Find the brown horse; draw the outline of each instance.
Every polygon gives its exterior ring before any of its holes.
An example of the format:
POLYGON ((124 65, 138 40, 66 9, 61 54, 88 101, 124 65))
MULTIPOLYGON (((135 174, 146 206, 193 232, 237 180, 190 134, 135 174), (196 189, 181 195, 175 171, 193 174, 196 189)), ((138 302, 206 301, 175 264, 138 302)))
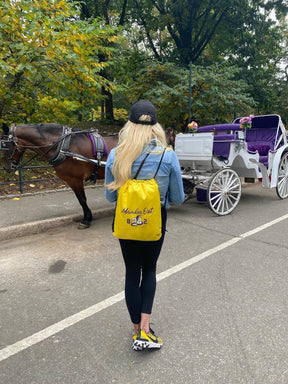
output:
POLYGON ((100 161, 106 161, 108 155, 112 148, 116 146, 118 142, 118 135, 103 137, 97 134, 92 135, 92 132, 71 129, 57 124, 24 124, 10 127, 3 125, 3 132, 1 137, 2 159, 3 168, 7 171, 10 172, 18 166, 26 149, 29 149, 35 152, 41 157, 47 159, 53 166, 57 176, 66 182, 75 194, 83 210, 84 217, 78 228, 88 228, 92 220, 92 213, 87 204, 84 188, 84 182, 92 177, 96 177, 96 171, 98 179, 104 179, 105 175, 104 167, 100 166, 100 161), (80 161, 76 158, 70 155, 70 153, 82 156, 85 161, 80 161), (87 161, 90 159, 95 159, 95 155, 98 160, 98 164, 87 161))
POLYGON ((168 145, 171 145, 174 150, 175 144, 176 133, 177 133, 173 128, 169 127, 165 129, 166 138, 168 145))

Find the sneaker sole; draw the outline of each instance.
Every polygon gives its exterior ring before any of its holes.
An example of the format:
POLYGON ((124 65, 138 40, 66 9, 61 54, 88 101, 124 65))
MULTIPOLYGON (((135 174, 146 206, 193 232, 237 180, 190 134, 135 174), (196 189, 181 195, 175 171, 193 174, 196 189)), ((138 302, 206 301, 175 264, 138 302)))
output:
POLYGON ((162 344, 155 343, 147 341, 143 341, 135 340, 132 347, 135 350, 142 351, 140 350, 149 349, 160 349, 162 346, 162 344))
POLYGON ((134 342, 132 345, 132 349, 136 351, 143 351, 144 349, 142 347, 134 345, 134 342))

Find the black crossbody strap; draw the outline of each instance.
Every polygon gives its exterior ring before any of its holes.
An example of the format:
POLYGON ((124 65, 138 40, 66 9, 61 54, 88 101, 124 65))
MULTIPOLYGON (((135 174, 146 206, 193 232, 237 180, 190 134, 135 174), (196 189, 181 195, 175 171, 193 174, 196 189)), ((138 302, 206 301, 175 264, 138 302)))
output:
POLYGON ((163 157, 166 150, 166 148, 163 149, 165 150, 163 150, 161 158, 156 171, 154 176, 154 180, 159 170, 163 157))
POLYGON ((144 159, 142 161, 133 179, 136 179, 137 178, 139 173, 141 170, 143 166, 145 161, 149 155, 151 151, 149 151, 146 155, 144 159))
MULTIPOLYGON (((138 176, 143 166, 145 161, 151 152, 153 150, 150 150, 146 155, 144 159, 142 161, 133 179, 137 179, 138 176)), ((154 177, 155 178, 157 174, 161 164, 164 154, 166 150, 166 148, 163 149, 165 150, 163 150, 161 158, 156 171, 154 177)))

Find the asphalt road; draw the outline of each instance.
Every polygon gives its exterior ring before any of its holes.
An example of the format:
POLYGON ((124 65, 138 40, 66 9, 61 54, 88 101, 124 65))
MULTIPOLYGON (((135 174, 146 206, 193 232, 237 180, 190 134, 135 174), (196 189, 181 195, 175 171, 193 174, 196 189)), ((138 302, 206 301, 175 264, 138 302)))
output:
POLYGON ((123 297, 124 269, 118 242, 111 234, 111 217, 97 218, 89 230, 78 230, 74 223, 39 234, 0 242, 0 384, 111 384, 165 383, 182 384, 288 384, 288 311, 287 307, 288 287, 288 255, 287 248, 288 200, 281 201, 276 196, 275 190, 265 190, 259 186, 243 189, 240 203, 232 214, 224 217, 215 216, 205 204, 200 204, 193 200, 180 207, 173 207, 168 214, 168 231, 158 266, 158 283, 152 319, 155 331, 162 336, 164 343, 162 350, 138 352, 131 350, 132 329, 123 297))

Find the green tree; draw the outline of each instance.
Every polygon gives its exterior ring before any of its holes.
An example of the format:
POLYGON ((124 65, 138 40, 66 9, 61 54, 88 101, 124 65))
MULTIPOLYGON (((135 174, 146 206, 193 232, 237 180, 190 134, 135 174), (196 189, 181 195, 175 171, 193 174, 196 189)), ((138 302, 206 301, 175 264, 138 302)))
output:
POLYGON ((276 2, 266 1, 253 1, 246 4, 245 8, 239 10, 239 12, 230 18, 231 28, 227 30, 231 33, 224 35, 228 37, 223 41, 220 29, 216 35, 214 45, 210 47, 210 53, 212 57, 217 58, 217 52, 222 52, 218 57, 221 61, 226 60, 240 68, 239 77, 243 79, 248 83, 250 93, 258 105, 257 111, 259 114, 272 113, 277 113, 275 107, 277 103, 278 91, 275 90, 275 85, 279 83, 281 76, 283 79, 283 65, 287 59, 287 42, 284 40, 287 33, 287 2, 281 1, 276 2))
MULTIPOLYGON (((128 0, 120 0, 116 1, 106 0, 84 0, 80 2, 81 12, 81 17, 85 20, 89 20, 93 19, 102 18, 107 26, 113 25, 113 26, 118 28, 123 26, 124 23, 128 5, 128 0)), ((114 107, 112 90, 104 86, 101 89, 103 97, 101 101, 101 111, 102 119, 106 118, 105 119, 109 121, 114 120, 114 107)), ((105 79, 113 83, 114 79, 113 71, 106 67, 101 71, 101 76, 105 79)), ((100 54, 99 58, 102 62, 109 61, 109 57, 104 54, 100 54)), ((78 0, 74 1, 78 4, 78 0)))
POLYGON ((87 115, 101 95, 101 87, 107 89, 111 87, 111 83, 100 75, 101 71, 109 65, 112 59, 110 43, 116 41, 115 29, 98 20, 84 21, 80 19, 80 10, 65 0, 57 0, 50 2, 43 0, 37 0, 33 2, 28 0, 14 1, 4 0, 0 10, 0 118, 15 122, 26 122, 55 120, 65 123, 82 119, 87 115), (104 55, 110 60, 100 61, 99 55, 104 55))
POLYGON ((201 55, 214 36, 217 29, 229 12, 235 5, 235 0, 219 0, 215 1, 207 0, 150 0, 142 1, 134 0, 135 6, 135 12, 139 25, 145 30, 146 40, 157 59, 162 59, 164 55, 176 62, 180 62, 181 65, 188 66, 189 62, 195 62, 201 55), (167 31, 170 38, 170 45, 167 41, 167 31), (158 34, 158 39, 155 35, 156 30, 158 34))
MULTIPOLYGON (((214 64, 208 68, 197 66, 193 66, 192 97, 192 111, 193 119, 202 125, 211 124, 219 122, 232 122, 236 108, 241 113, 247 113, 247 111, 253 111, 254 105, 253 99, 247 95, 247 84, 243 81, 235 79, 239 70, 236 68, 225 65, 214 64)), ((131 82, 129 89, 131 102, 141 98, 147 98, 157 105, 159 120, 165 127, 171 127, 181 130, 185 130, 187 124, 188 114, 189 72, 187 69, 178 67, 171 63, 148 63, 139 73, 136 79, 131 82)))
POLYGON ((213 52, 213 60, 232 49, 237 56, 243 47, 243 43, 248 44, 256 39, 260 40, 269 37, 269 44, 273 42, 277 48, 281 43, 282 37, 274 33, 278 28, 272 21, 272 15, 276 15, 279 20, 284 19, 288 11, 288 5, 286 0, 255 0, 251 1, 245 0, 140 0, 133 0, 134 7, 127 17, 130 23, 136 22, 143 32, 143 41, 150 46, 150 50, 155 59, 169 59, 175 62, 179 61, 181 65, 188 66, 190 60, 194 63, 206 56, 206 50, 213 52), (214 51, 209 50, 211 46, 215 47, 214 51))
POLYGON ((150 48, 150 57, 160 61, 169 61, 180 64, 187 68, 189 62, 207 67, 216 62, 220 63, 225 62, 241 69, 235 79, 243 79, 249 84, 249 92, 258 103, 257 113, 265 113, 274 112, 278 93, 274 88, 274 84, 279 81, 280 61, 286 58, 287 64, 287 51, 285 47, 285 32, 287 28, 287 18, 288 5, 286 0, 255 0, 251 1, 245 0, 164 0, 134 0, 135 8, 133 15, 142 31, 139 35, 139 41, 142 41, 144 46, 150 48))

